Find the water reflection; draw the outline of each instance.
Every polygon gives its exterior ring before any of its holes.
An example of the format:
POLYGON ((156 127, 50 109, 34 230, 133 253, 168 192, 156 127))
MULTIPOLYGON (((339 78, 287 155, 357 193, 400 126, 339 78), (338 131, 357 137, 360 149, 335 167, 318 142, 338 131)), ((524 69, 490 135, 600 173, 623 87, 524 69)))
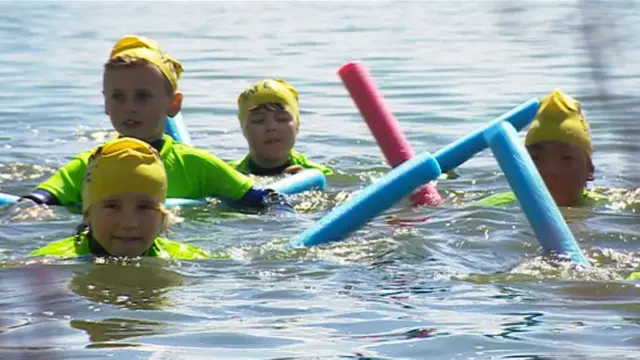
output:
MULTIPOLYGON (((99 310, 99 304, 109 305, 130 310, 166 310, 172 306, 172 302, 167 294, 183 285, 184 281, 182 276, 167 268, 166 262, 155 259, 143 259, 135 261, 112 261, 105 263, 96 263, 87 270, 77 271, 71 280, 69 287, 73 292, 97 304, 89 307, 95 310, 99 310)), ((134 337, 162 334, 167 332, 166 323, 139 319, 131 319, 119 317, 109 317, 101 320, 76 319, 69 321, 72 328, 84 331, 88 334, 91 343, 88 347, 122 347, 137 346, 137 344, 119 342, 113 343, 107 343, 134 337)))
POLYGON ((73 292, 97 303, 107 304, 134 310, 155 310, 169 308, 172 304, 170 300, 165 294, 182 286, 184 281, 182 276, 171 270, 166 268, 166 263, 152 260, 143 259, 135 262, 110 262, 102 264, 96 264, 87 271, 79 271, 73 277, 69 286, 73 292))
MULTIPOLYGON (((85 331, 89 336, 90 342, 97 343, 121 340, 134 337, 147 336, 168 333, 167 325, 162 322, 150 321, 138 319, 116 318, 108 318, 97 321, 83 320, 73 320, 69 323, 73 328, 85 331)), ((113 346, 113 344, 109 345, 103 344, 92 344, 93 347, 98 346, 113 346)), ((129 344, 121 343, 117 346, 132 346, 129 344)))
POLYGON ((519 334, 533 331, 532 327, 540 326, 543 323, 541 319, 545 314, 538 312, 534 312, 530 313, 507 313, 506 316, 523 316, 522 321, 512 321, 501 324, 504 330, 497 334, 488 334, 484 336, 491 338, 498 337, 511 340, 524 340, 517 335, 519 334))

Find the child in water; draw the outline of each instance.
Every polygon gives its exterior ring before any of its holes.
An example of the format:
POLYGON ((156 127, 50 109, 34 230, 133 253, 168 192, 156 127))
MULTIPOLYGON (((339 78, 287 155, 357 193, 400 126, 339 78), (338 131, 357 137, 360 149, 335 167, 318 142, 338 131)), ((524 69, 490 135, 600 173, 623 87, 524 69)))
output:
POLYGON ((89 255, 98 256, 129 257, 143 256, 184 259, 204 259, 210 257, 207 252, 196 247, 179 243, 159 237, 160 233, 166 229, 169 214, 163 205, 166 198, 167 177, 160 154, 151 145, 133 138, 120 138, 103 144, 90 156, 82 187, 82 198, 83 222, 76 230, 74 236, 54 242, 31 252, 30 256, 48 255, 65 258, 71 258, 89 255))
MULTIPOLYGON (((575 206, 591 206, 603 198, 599 195, 586 189, 587 182, 593 181, 595 169, 591 157, 593 150, 590 127, 582 112, 581 103, 557 89, 550 94, 541 100, 538 112, 526 135, 525 144, 547 188, 558 206, 566 207, 575 206)), ((506 192, 493 195, 479 201, 481 205, 498 206, 513 203, 517 200, 512 192, 506 192)))
MULTIPOLYGON (((293 212, 292 207, 278 194, 272 190, 254 188, 252 179, 240 173, 221 160, 206 151, 177 142, 164 133, 166 116, 174 117, 181 109, 183 94, 178 91, 178 81, 183 69, 179 62, 165 53, 155 41, 141 36, 125 36, 115 44, 104 67, 103 80, 104 112, 109 116, 114 129, 122 136, 137 138, 149 144, 158 151, 164 162, 168 180, 167 197, 196 199, 211 196, 229 200, 241 205, 261 210, 269 209, 293 212)), ((23 198, 39 204, 56 205, 69 205, 81 202, 83 178, 89 157, 94 151, 90 149, 80 154, 47 180, 38 186, 36 190, 23 198)))
POLYGON ((243 134, 249 146, 249 153, 243 159, 229 162, 229 164, 244 173, 259 175, 278 175, 284 173, 295 173, 305 169, 317 169, 330 176, 334 172, 328 167, 310 161, 303 155, 293 149, 300 124, 300 117, 298 93, 294 87, 284 80, 278 79, 266 79, 254 83, 240 94, 237 101, 238 105, 238 116, 243 134))

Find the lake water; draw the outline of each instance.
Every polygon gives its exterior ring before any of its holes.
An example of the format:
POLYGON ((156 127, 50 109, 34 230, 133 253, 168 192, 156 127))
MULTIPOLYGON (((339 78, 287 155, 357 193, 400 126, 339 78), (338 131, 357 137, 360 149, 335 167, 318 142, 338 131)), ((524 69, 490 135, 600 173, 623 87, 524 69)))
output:
POLYGON ((298 195, 291 200, 301 212, 296 218, 233 214, 214 206, 181 210, 170 238, 229 253, 232 259, 195 262, 159 262, 152 259, 122 263, 96 264, 79 262, 29 263, 20 260, 33 248, 69 235, 81 218, 65 209, 55 209, 55 218, 44 221, 14 219, 5 208, 0 213, 0 359, 91 359, 95 358, 166 359, 640 359, 640 286, 622 278, 640 265, 640 166, 640 89, 640 3, 583 1, 489 2, 456 1, 416 2, 20 2, 0 2, 0 191, 24 195, 78 153, 114 135, 102 108, 101 67, 116 39, 129 33, 151 36, 186 67, 180 86, 185 95, 183 114, 194 143, 225 160, 239 158, 248 151, 236 118, 236 95, 250 83, 265 77, 281 77, 293 83, 301 93, 301 130, 296 148, 315 161, 331 164, 339 173, 329 178, 327 192, 298 195), (368 67, 415 150, 434 152, 532 96, 541 97, 558 87, 582 102, 593 130, 596 187, 613 198, 602 207, 562 210, 581 246, 595 266, 586 272, 542 259, 534 233, 519 208, 479 208, 471 201, 509 187, 491 153, 486 150, 458 168, 459 179, 439 180, 439 189, 449 199, 443 207, 412 209, 404 200, 341 243, 287 252, 283 244, 360 189, 384 174, 388 169, 375 142, 336 74, 342 64, 359 59, 368 67), (427 222, 397 222, 427 216, 427 222))

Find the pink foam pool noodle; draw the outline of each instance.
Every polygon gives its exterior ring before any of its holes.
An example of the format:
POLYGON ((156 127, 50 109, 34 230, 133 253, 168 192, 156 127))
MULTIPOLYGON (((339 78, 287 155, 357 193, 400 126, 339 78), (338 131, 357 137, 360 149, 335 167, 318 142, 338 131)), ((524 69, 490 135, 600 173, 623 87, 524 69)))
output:
MULTIPOLYGON (((390 166, 395 167, 416 155, 401 130, 395 117, 389 108, 385 105, 383 97, 376 87, 371 76, 364 65, 356 62, 352 62, 344 65, 339 69, 338 73, 343 83, 370 129, 390 166)), ((430 182, 416 190, 410 197, 414 205, 437 205, 441 203, 442 199, 434 183, 430 182)))

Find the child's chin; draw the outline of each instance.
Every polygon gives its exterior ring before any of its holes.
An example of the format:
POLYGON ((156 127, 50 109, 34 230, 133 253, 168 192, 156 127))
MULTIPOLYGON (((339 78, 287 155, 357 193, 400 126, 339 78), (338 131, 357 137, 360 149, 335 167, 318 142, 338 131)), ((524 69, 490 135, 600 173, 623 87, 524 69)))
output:
POLYGON ((281 146, 273 145, 263 150, 262 151, 263 157, 266 158, 273 160, 279 159, 288 156, 288 150, 283 149, 281 146))
POLYGON ((116 129, 116 130, 120 136, 125 137, 139 138, 138 134, 136 132, 125 129, 116 129))
POLYGON ((135 257, 139 255, 144 252, 145 248, 141 242, 137 241, 124 241, 118 244, 117 248, 112 248, 110 252, 116 256, 127 257, 135 257))
POLYGON ((576 201, 576 200, 568 198, 568 197, 563 195, 555 197, 552 194, 552 197, 554 200, 557 206, 564 207, 573 206, 576 201))
POLYGON ((272 152, 268 153, 266 157, 272 161, 278 161, 284 159, 288 157, 288 152, 285 152, 280 151, 276 152, 272 152))
POLYGON ((134 128, 128 127, 124 127, 116 130, 120 135, 126 137, 130 137, 140 139, 144 139, 148 137, 150 135, 148 131, 149 130, 145 131, 139 126, 138 126, 134 128))

